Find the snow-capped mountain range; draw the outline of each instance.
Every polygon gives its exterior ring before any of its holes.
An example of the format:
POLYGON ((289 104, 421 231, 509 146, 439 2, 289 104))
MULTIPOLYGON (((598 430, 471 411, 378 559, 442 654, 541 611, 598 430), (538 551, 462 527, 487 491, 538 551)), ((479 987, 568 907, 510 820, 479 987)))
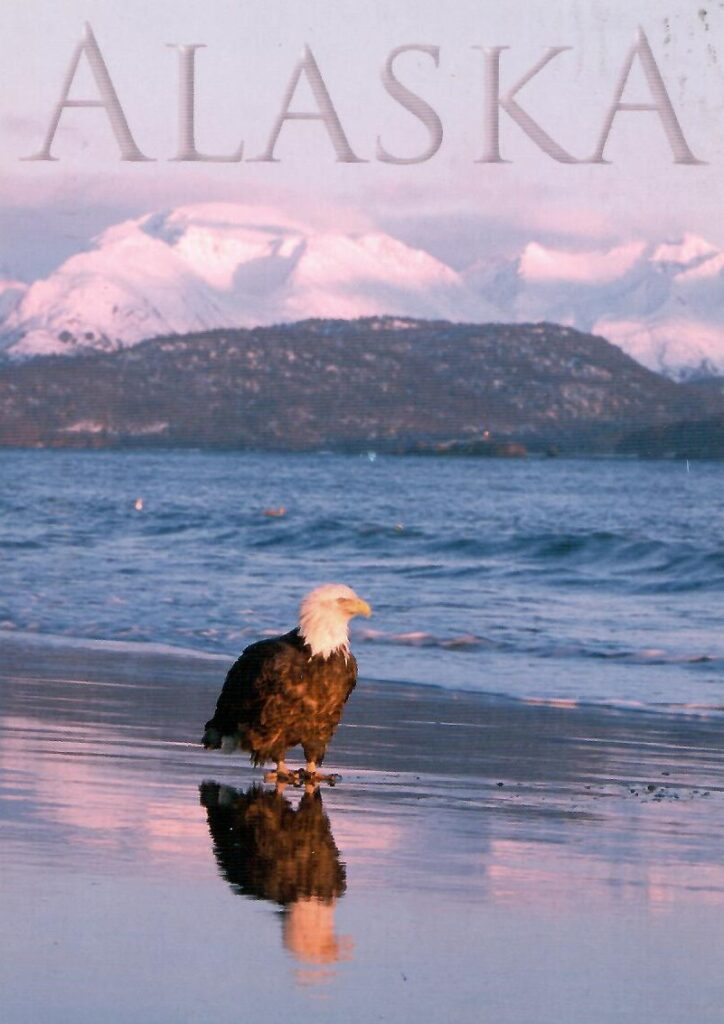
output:
POLYGON ((724 373, 724 251, 691 234, 673 242, 631 242, 606 249, 560 250, 531 241, 514 260, 480 260, 461 272, 383 232, 318 231, 271 208, 230 204, 196 204, 119 223, 102 233, 89 249, 72 256, 46 278, 29 285, 0 280, 0 347, 14 357, 125 347, 151 337, 227 327, 249 327, 314 318, 346 319, 386 315, 468 322, 557 322, 606 337, 644 365, 675 378, 724 373))
POLYGON ((571 252, 529 243, 518 258, 502 263, 476 263, 465 272, 465 279, 478 293, 490 300, 495 296, 504 319, 519 322, 544 320, 568 325, 606 338, 646 367, 676 379, 709 375, 724 375, 724 252, 696 235, 686 235, 676 242, 648 243, 636 241, 610 248, 571 252))

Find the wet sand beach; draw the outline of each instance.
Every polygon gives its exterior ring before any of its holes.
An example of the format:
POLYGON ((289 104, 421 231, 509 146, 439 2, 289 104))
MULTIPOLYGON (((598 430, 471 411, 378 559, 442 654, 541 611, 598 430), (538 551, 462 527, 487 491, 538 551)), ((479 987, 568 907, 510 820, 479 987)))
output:
POLYGON ((2 1020, 9 1024, 233 1022, 250 1020, 343 1021, 635 1024, 707 1024, 723 1020, 724 876, 724 734, 721 716, 535 704, 426 687, 360 682, 325 764, 342 775, 341 784, 310 793, 290 787, 278 794, 243 759, 203 751, 197 744, 228 662, 147 645, 54 642, 7 634, 0 639, 0 822, 3 856, 2 1020))

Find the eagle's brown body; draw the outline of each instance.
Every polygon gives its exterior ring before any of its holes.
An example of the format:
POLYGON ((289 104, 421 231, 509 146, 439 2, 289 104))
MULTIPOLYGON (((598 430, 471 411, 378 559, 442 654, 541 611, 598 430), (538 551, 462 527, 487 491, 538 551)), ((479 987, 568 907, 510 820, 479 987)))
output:
POLYGON ((208 748, 237 747, 249 752, 254 766, 270 761, 282 762, 286 750, 301 744, 307 762, 322 763, 329 742, 340 720, 344 705, 355 685, 357 676, 356 661, 348 649, 335 650, 326 657, 312 653, 299 628, 277 638, 260 641, 246 648, 228 672, 213 718, 207 723, 203 743, 208 748))

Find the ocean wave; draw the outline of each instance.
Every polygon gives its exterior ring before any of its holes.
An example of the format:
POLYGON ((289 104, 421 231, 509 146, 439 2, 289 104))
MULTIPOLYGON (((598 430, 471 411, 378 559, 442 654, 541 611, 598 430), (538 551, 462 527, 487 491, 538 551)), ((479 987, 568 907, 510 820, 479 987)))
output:
POLYGON ((147 543, 173 544, 177 538, 190 550, 204 551, 221 566, 243 553, 249 556, 320 556, 332 550, 338 558, 358 560, 361 556, 396 565, 396 570, 410 578, 461 580, 487 576, 513 580, 533 579, 568 588, 603 586, 640 594, 679 594, 688 592, 724 590, 724 547, 713 530, 702 535, 656 535, 653 519, 645 529, 520 529, 502 519, 472 523, 470 513, 444 522, 405 521, 404 507, 387 519, 372 516, 315 514, 292 507, 279 517, 266 516, 263 506, 236 511, 228 508, 163 508, 149 499, 140 513, 126 500, 121 507, 105 501, 50 517, 39 511, 39 520, 28 528, 16 522, 0 541, 0 552, 54 552, 70 545, 97 548, 123 537, 127 552, 145 551, 147 543))
MULTIPOLYGON (((527 657, 542 661, 605 661, 632 666, 684 666, 724 671, 724 654, 714 651, 653 647, 618 647, 609 643, 563 642, 535 629, 514 630, 495 638, 463 632, 440 635, 424 630, 392 631, 357 627, 352 630, 352 646, 371 645, 396 649, 437 650, 451 655, 485 654, 527 657)), ((175 629, 173 642, 166 642, 154 631, 139 625, 118 627, 103 638, 78 636, 71 632, 46 633, 40 628, 3 616, 0 620, 0 636, 28 637, 33 642, 93 648, 99 646, 135 649, 227 659, 234 657, 246 646, 260 638, 276 636, 280 630, 249 625, 232 627, 208 625, 175 629)))
POLYGON ((253 523, 244 536, 244 547, 252 551, 274 551, 296 556, 331 550, 352 557, 367 555, 399 563, 399 571, 409 577, 462 579, 481 574, 522 580, 527 575, 538 579, 548 577, 557 584, 572 586, 605 585, 643 593, 678 593, 690 590, 724 590, 724 548, 686 540, 631 535, 620 532, 602 530, 519 532, 503 532, 483 526, 476 533, 453 523, 441 532, 399 522, 374 522, 325 516, 306 520, 292 516, 253 523))
POLYGON ((215 662, 228 661, 228 656, 175 644, 135 639, 104 639, 13 629, 8 624, 0 622, 0 639, 4 642, 57 650, 97 652, 106 651, 137 655, 154 654, 215 662))
MULTIPOLYGON (((457 687, 441 681, 424 681, 386 676, 366 676, 369 683, 383 686, 418 687, 454 693, 459 689, 476 694, 487 701, 524 704, 560 710, 604 710, 623 713, 633 712, 694 717, 721 716, 724 712, 724 703, 719 696, 706 699, 701 692, 695 699, 677 699, 673 696, 646 699, 645 691, 637 698, 616 694, 593 696, 583 693, 549 692, 511 693, 498 690, 489 685, 457 687)), ((0 644, 20 652, 27 649, 50 650, 57 659, 58 671, 64 671, 63 652, 74 655, 84 652, 88 659, 90 671, 94 656, 109 653, 123 654, 127 659, 144 658, 150 654, 169 659, 169 673, 176 674, 186 660, 191 664, 199 661, 218 666, 218 679, 214 668, 213 682, 215 686, 229 663, 229 655, 214 653, 180 645, 131 639, 119 640, 89 638, 21 631, 0 631, 0 644)), ((409 646, 430 646, 429 634, 412 633, 367 637, 370 642, 394 642, 409 646)), ((675 656, 653 649, 630 653, 637 656, 675 660, 675 656)), ((443 648, 450 641, 467 639, 462 637, 432 640, 443 648)), ((208 679, 198 685, 209 685, 208 679)))
POLYGON ((413 631, 394 633, 387 633, 381 630, 369 629, 363 629, 355 631, 355 639, 364 642, 385 644, 399 646, 422 647, 437 647, 448 650, 478 650, 487 646, 494 646, 491 641, 469 634, 463 634, 440 638, 431 633, 423 631, 413 631))
POLYGON ((468 633, 439 636, 427 631, 387 632, 381 630, 364 628, 355 630, 354 638, 356 642, 402 647, 429 648, 464 652, 490 650, 514 654, 524 654, 549 659, 591 659, 616 661, 629 664, 666 665, 703 665, 724 667, 724 655, 700 651, 685 651, 655 647, 641 648, 616 648, 606 645, 571 643, 564 644, 540 634, 531 643, 529 637, 538 631, 532 630, 497 640, 468 633))
POLYGON ((724 550, 720 548, 701 548, 690 542, 630 536, 616 532, 594 530, 581 532, 570 531, 517 534, 497 538, 475 537, 454 537, 436 545, 436 552, 467 557, 512 559, 511 569, 532 563, 580 567, 593 566, 602 574, 624 571, 629 577, 636 571, 659 575, 669 575, 678 581, 709 579, 713 582, 724 583, 724 550))

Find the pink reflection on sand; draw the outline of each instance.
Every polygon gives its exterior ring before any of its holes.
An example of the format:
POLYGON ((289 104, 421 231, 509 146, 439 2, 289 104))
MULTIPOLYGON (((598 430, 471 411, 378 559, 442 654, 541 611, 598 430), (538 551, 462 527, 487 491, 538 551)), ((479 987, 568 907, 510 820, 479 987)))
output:
POLYGON ((344 848, 346 863, 350 864, 366 859, 366 855, 372 853, 390 853, 404 846, 407 832, 401 825, 379 821, 379 817, 367 818, 346 815, 342 817, 336 817, 334 823, 335 838, 340 846, 344 848))
POLYGON ((199 826, 201 816, 185 792, 165 787, 160 798, 158 787, 139 776, 136 787, 113 759, 99 756, 112 750, 111 745, 118 738, 96 726, 89 741, 87 728, 65 724, 56 726, 28 717, 15 717, 0 720, 4 741, 0 749, 0 770, 7 779, 17 780, 24 790, 22 801, 32 806, 40 820, 63 828, 63 843, 72 848, 89 848, 143 855, 149 861, 173 857, 183 861, 185 867, 193 862, 205 865, 208 859, 208 841, 199 826))
POLYGON ((556 844, 498 839, 491 843, 486 862, 487 895, 495 902, 522 905, 570 904, 581 905, 600 900, 623 904, 644 903, 650 911, 673 911, 683 896, 711 905, 724 904, 724 866, 710 863, 661 863, 661 853, 653 842, 646 842, 637 851, 637 859, 610 858, 590 852, 564 851, 556 844))
POLYGON ((351 960, 354 947, 354 940, 348 936, 337 937, 334 925, 336 899, 328 901, 315 897, 299 899, 285 909, 283 928, 283 942, 285 947, 298 961, 308 964, 323 965, 351 960))

